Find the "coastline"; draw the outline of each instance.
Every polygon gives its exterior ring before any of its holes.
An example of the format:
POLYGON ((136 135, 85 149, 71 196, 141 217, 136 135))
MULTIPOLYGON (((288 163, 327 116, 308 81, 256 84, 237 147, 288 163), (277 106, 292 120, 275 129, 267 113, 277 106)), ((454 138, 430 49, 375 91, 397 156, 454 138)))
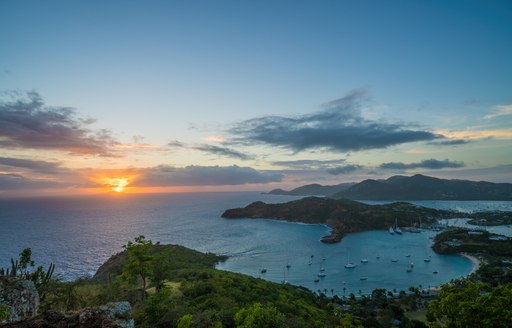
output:
POLYGON ((481 264, 481 260, 477 258, 477 257, 464 252, 462 253, 460 253, 460 255, 465 257, 471 261, 473 266, 472 270, 471 271, 468 275, 469 276, 474 273, 480 268, 481 264))
MULTIPOLYGON (((482 261, 475 256, 464 252, 460 253, 457 254, 470 260, 472 264, 472 267, 471 271, 464 277, 463 275, 462 277, 466 278, 470 276, 474 273, 480 268, 481 264, 482 261)), ((422 290, 429 292, 436 292, 436 293, 440 291, 442 285, 438 285, 440 286, 433 286, 429 288, 425 288, 422 290)))

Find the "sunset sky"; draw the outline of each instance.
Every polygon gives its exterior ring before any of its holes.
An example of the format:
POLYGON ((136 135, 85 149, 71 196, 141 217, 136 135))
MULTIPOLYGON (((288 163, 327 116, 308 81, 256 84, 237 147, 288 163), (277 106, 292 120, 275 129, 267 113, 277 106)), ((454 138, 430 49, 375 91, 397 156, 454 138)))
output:
POLYGON ((109 190, 124 191, 269 190, 275 188, 291 188, 310 183, 332 184, 420 173, 438 177, 512 183, 512 1, 502 1, 194 1, 28 1, 0 0, 0 195, 68 194, 109 190))

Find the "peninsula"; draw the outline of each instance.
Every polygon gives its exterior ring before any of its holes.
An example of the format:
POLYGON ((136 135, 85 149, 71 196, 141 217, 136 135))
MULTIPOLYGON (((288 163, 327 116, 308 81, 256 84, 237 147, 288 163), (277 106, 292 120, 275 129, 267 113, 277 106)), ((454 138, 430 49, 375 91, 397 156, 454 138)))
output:
POLYGON ((332 228, 331 234, 323 237, 321 242, 328 243, 340 242, 344 235, 348 233, 371 230, 384 230, 396 224, 401 227, 419 226, 420 222, 427 227, 436 223, 437 219, 461 217, 461 213, 452 211, 439 210, 418 206, 403 202, 381 205, 369 205, 346 199, 335 199, 316 197, 309 197, 281 204, 268 204, 260 201, 252 203, 244 208, 227 209, 222 215, 223 218, 259 218, 281 220, 314 224, 324 224, 332 228))

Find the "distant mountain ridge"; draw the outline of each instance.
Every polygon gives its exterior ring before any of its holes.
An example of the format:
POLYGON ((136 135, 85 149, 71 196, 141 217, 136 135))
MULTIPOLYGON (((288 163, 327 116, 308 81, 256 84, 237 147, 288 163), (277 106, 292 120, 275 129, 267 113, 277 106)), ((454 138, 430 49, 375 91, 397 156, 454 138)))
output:
POLYGON ((290 191, 285 191, 281 189, 271 190, 270 194, 309 196, 316 195, 321 196, 325 196, 336 199, 345 198, 355 200, 497 200, 508 201, 512 200, 512 183, 495 183, 482 181, 458 180, 452 180, 436 178, 418 174, 413 176, 406 176, 396 175, 384 180, 367 179, 359 183, 344 183, 333 186, 324 186, 317 184, 308 185, 296 188, 290 191))
POLYGON ((472 200, 512 200, 512 184, 508 183, 495 183, 480 181, 480 182, 465 180, 455 180, 441 179, 418 174, 410 177, 402 176, 393 176, 386 180, 365 180, 343 191, 330 195, 330 197, 337 199, 344 198, 366 200, 472 200))
POLYGON ((266 194, 279 195, 305 196, 327 196, 332 195, 345 190, 356 184, 357 183, 343 183, 336 185, 329 185, 311 184, 305 185, 288 191, 281 189, 274 189, 266 194))

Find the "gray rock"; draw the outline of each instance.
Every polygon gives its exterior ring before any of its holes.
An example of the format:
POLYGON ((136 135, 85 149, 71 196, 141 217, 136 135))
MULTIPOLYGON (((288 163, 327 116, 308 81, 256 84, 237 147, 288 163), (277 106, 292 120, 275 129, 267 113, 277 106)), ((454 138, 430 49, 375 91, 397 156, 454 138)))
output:
POLYGON ((131 317, 131 305, 127 302, 109 303, 100 307, 82 309, 76 312, 61 313, 52 311, 48 311, 34 317, 21 321, 13 323, 0 324, 0 328, 67 328, 71 327, 82 328, 134 328, 134 321, 131 317))
POLYGON ((134 328, 134 321, 131 317, 131 307, 130 303, 126 301, 120 302, 112 302, 107 304, 100 307, 100 310, 105 311, 107 318, 115 322, 124 328, 134 328))
POLYGON ((1 318, 0 322, 3 323, 20 321, 36 315, 39 307, 39 295, 33 282, 28 280, 23 280, 16 278, 4 276, 0 276, 0 307, 8 310, 7 318, 1 318))

